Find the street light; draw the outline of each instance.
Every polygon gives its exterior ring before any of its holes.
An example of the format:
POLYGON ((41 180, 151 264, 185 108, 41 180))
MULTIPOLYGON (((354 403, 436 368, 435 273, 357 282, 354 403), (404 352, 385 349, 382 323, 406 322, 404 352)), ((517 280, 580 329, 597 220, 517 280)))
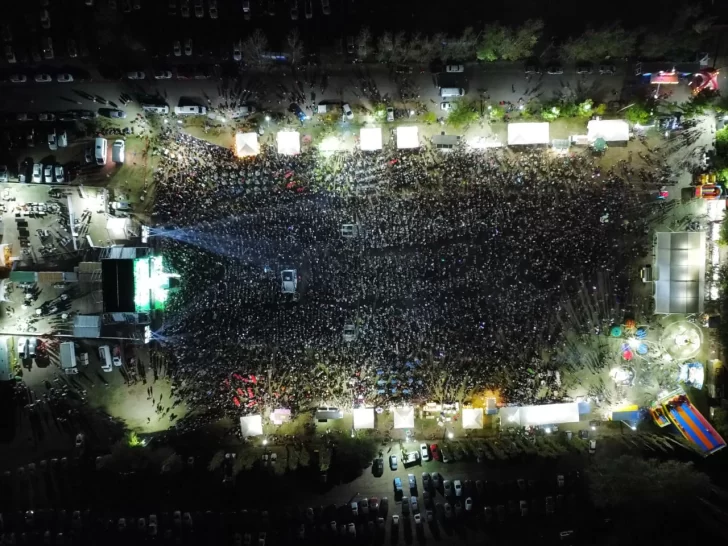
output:
POLYGON ((453 432, 448 432, 447 436, 449 440, 454 438, 454 436, 453 432))
POLYGON ((268 440, 267 439, 263 439, 262 443, 264 446, 268 444, 268 440))

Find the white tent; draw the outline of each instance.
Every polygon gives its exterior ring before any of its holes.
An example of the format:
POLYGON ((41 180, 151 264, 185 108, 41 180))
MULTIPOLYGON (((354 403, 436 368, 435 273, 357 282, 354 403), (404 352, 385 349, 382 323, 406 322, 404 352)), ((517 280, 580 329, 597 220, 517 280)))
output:
POLYGON ((394 413, 394 429, 409 429, 414 428, 414 422, 415 412, 414 407, 410 406, 398 407, 393 409, 394 413))
POLYGON ((587 126, 588 132, 587 136, 589 142, 593 143, 599 138, 603 139, 607 142, 625 142, 629 140, 629 126, 627 122, 623 120, 590 120, 587 126))
POLYGON ((462 411, 462 429, 483 429, 483 412, 482 408, 464 408, 462 411))
POLYGON ((279 154, 288 155, 296 155, 300 153, 300 134, 295 131, 279 131, 277 134, 277 150, 279 154))
POLYGON ((381 150, 383 145, 382 132, 381 128, 360 128, 360 147, 362 151, 374 151, 381 150))
POLYGON ((656 250, 657 278, 655 282, 655 314, 686 313, 698 313, 703 311, 705 298, 706 240, 706 232, 663 232, 657 233, 657 246, 656 250))
POLYGON ((353 410, 353 426, 355 430, 367 429, 371 429, 375 428, 375 416, 373 408, 357 408, 353 410))
POLYGON ((249 132, 247 133, 237 133, 235 138, 236 142, 236 153, 238 157, 254 156, 259 154, 260 150, 260 146, 258 140, 258 134, 254 132, 249 132))
POLYGON ((579 422, 579 410, 577 401, 572 403, 550 404, 531 406, 512 406, 501 408, 499 414, 501 420, 502 426, 536 426, 579 422))
POLYGON ((396 143, 398 149, 411 149, 420 147, 418 131, 418 127, 414 126, 404 126, 400 127, 397 127, 396 134, 396 143))
POLYGON ((249 415, 240 417, 241 430, 243 437, 263 436, 262 415, 249 415))
POLYGON ((529 145, 550 144, 550 127, 548 122, 540 122, 538 123, 508 123, 508 145, 529 145))

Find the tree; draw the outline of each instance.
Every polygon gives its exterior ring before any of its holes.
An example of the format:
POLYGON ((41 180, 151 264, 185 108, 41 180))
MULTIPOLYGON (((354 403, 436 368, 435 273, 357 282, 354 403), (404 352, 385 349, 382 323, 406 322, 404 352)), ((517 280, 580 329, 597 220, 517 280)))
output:
POLYGON ((372 39, 371 33, 368 27, 366 26, 361 28, 356 40, 358 51, 358 57, 363 60, 368 54, 372 39))
POLYGON ((392 56, 393 48, 394 48, 392 34, 389 32, 384 32, 379 38, 377 43, 376 60, 383 63, 389 62, 392 56))
POLYGON ((510 30, 510 40, 505 43, 501 56, 503 60, 510 61, 518 61, 532 56, 534 48, 542 36, 544 25, 543 21, 539 19, 529 19, 514 31, 510 30))
POLYGON ((298 29, 294 28, 287 36, 288 51, 291 64, 294 65, 303 57, 304 47, 298 29))
POLYGON ((644 102, 638 101, 629 106, 625 111, 625 118, 633 124, 647 124, 653 115, 653 108, 648 104, 644 102))
POLYGON ((508 39, 509 30, 497 22, 492 24, 486 25, 482 33, 481 39, 477 46, 476 53, 478 60, 492 62, 497 60, 501 57, 501 53, 504 42, 508 39))
POLYGON ((256 66, 261 66, 267 64, 270 60, 267 55, 269 51, 269 46, 267 38, 263 31, 259 29, 255 29, 252 34, 243 41, 242 48, 242 52, 246 63, 256 66))
POLYGON ((619 457, 598 457, 587 471, 590 498, 598 508, 611 508, 622 512, 624 516, 643 522, 646 519, 653 519, 655 514, 660 514, 660 521, 668 521, 671 515, 683 515, 683 510, 697 498, 708 492, 711 486, 709 477, 696 470, 693 464, 670 460, 666 461, 648 460, 630 455, 623 455, 619 457))
POLYGON ((578 37, 569 39, 561 48, 561 55, 568 60, 581 60, 598 61, 602 59, 627 57, 633 55, 636 47, 637 37, 635 33, 627 31, 618 24, 596 30, 590 28, 578 37))
POLYGON ((404 31, 400 31, 394 36, 393 43, 393 47, 389 61, 397 63, 407 60, 409 53, 409 42, 404 31))

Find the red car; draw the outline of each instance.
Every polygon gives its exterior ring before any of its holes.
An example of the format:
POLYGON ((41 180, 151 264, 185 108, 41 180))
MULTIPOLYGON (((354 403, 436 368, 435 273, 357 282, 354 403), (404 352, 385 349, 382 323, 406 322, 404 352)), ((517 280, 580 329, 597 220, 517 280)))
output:
POLYGON ((430 451, 434 460, 439 461, 441 460, 441 458, 439 450, 437 444, 431 444, 430 447, 430 451))

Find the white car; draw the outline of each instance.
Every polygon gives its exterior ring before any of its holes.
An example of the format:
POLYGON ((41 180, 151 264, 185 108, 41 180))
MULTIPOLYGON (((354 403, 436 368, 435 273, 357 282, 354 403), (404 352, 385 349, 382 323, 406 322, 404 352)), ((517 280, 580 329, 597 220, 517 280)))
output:
POLYGON ((172 77, 172 72, 167 70, 165 71, 155 71, 154 74, 154 79, 158 80, 162 80, 171 79, 172 77))
POLYGON ((448 102, 441 102, 440 105, 440 109, 443 111, 448 111, 452 110, 452 103, 448 102))
POLYGON ((184 52, 186 56, 191 56, 192 54, 192 40, 188 38, 185 42, 185 45, 184 52))
POLYGON ((467 512, 472 511, 473 507, 473 502, 472 498, 468 497, 465 501, 465 511, 467 512))
POLYGON ((590 440, 589 447, 589 453, 591 454, 595 454, 596 450, 596 440, 590 440))
POLYGON ((47 83, 52 81, 52 77, 48 74, 43 73, 45 74, 37 74, 34 79, 36 83, 47 83))
POLYGON ((52 178, 53 174, 53 165, 45 165, 44 169, 43 178, 43 182, 49 184, 53 182, 52 178))
POLYGON ((422 523, 422 519, 420 514, 418 513, 416 514, 414 514, 414 521, 416 525, 421 525, 422 523))
POLYGON ((145 79, 145 76, 144 72, 140 71, 133 71, 127 73, 127 78, 130 80, 141 80, 145 79))
POLYGON ((6 165, 0 165, 0 182, 8 182, 8 177, 9 179, 8 173, 8 169, 6 165))
POLYGON ((456 497, 461 497, 463 492, 461 480, 454 480, 453 485, 456 497))
POLYGON ((23 337, 19 337, 18 340, 17 348, 17 352, 18 356, 22 356, 25 352, 27 347, 27 338, 23 337))
POLYGON ((387 107, 386 112, 386 116, 387 122, 393 122, 394 120, 394 108, 392 107, 387 107))
POLYGON ((202 0, 195 0, 195 16, 198 18, 203 18, 204 16, 204 10, 202 0))
POLYGON ((217 3, 216 0, 209 0, 209 14, 211 19, 217 19, 218 17, 217 3))
POLYGON ((120 119, 124 119, 127 117, 127 113, 124 111, 116 109, 112 109, 109 113, 109 117, 114 118, 120 119))
POLYGON ((233 59, 236 61, 241 61, 242 59, 242 54, 241 49, 242 49, 240 41, 239 41, 235 43, 234 42, 233 51, 233 59))
POLYGON ((66 73, 62 73, 57 75, 57 82, 62 83, 69 83, 74 81, 74 80, 71 74, 66 73))
POLYGON ((54 171, 55 184, 63 184, 65 180, 65 175, 63 166, 59 165, 56 165, 54 171))
POLYGON ((330 15, 331 12, 330 7, 330 0, 321 0, 322 7, 322 11, 324 15, 330 15))
POLYGON ((33 183, 41 183, 42 179, 42 168, 41 164, 35 163, 34 165, 33 163, 32 173, 32 177, 31 179, 33 183))
POLYGON ((345 118, 350 121, 353 120, 354 116, 353 112, 349 104, 345 102, 342 106, 345 118))
POLYGON ((122 361, 120 357, 118 356, 114 356, 112 359, 113 365, 117 367, 119 367, 122 365, 122 361))
POLYGON ((56 118, 55 114, 51 113, 40 113, 38 116, 38 120, 41 121, 51 122, 55 120, 56 118))
POLYGON ((426 443, 421 443, 419 449, 420 449, 421 459, 426 462, 430 460, 431 458, 428 448, 428 447, 426 443))
POLYGON ((84 436, 81 432, 76 435, 75 442, 75 446, 79 448, 83 447, 85 439, 84 440, 84 436))
POLYGON ((59 135, 58 140, 58 146, 61 147, 67 147, 68 143, 68 138, 67 133, 68 132, 64 131, 59 135))
POLYGON ((449 73, 460 73, 464 72, 464 66, 462 65, 447 65, 446 68, 446 72, 449 73))
POLYGON ((27 82, 27 76, 23 74, 12 74, 8 80, 12 83, 23 83, 27 82))
POLYGON ((181 46, 181 44, 179 40, 175 40, 173 44, 173 48, 174 56, 179 57, 182 55, 181 46))
POLYGON ((53 132, 48 134, 48 141, 49 149, 54 151, 57 150, 58 146, 57 137, 55 131, 53 132))

